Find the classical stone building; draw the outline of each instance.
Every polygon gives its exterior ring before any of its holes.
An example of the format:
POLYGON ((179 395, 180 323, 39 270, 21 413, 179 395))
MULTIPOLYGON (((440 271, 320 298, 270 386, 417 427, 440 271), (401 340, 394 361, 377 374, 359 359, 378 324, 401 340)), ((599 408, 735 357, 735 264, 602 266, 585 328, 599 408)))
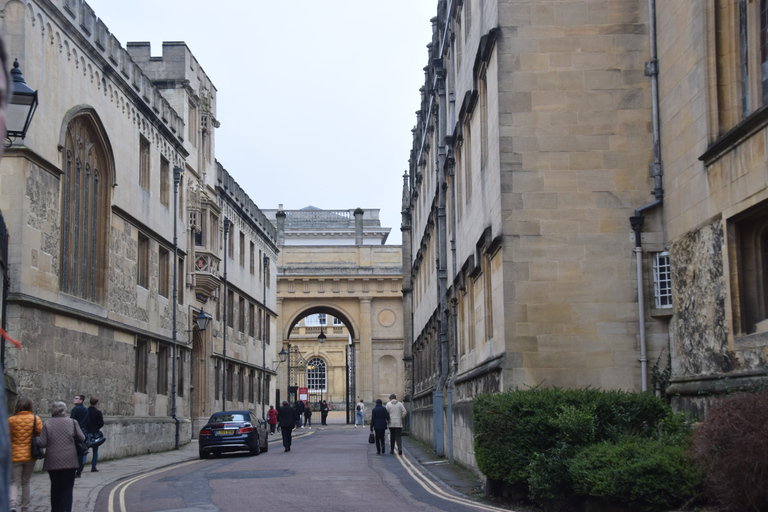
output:
MULTIPOLYGON (((471 401, 475 394, 538 386, 581 387, 640 390, 648 386, 649 362, 655 362, 667 346, 667 322, 673 310, 661 299, 658 308, 647 277, 640 287, 651 300, 639 309, 633 235, 629 220, 635 210, 654 201, 648 165, 654 163, 652 80, 645 73, 650 49, 648 1, 607 0, 602 2, 564 1, 445 0, 438 3, 407 179, 403 197, 404 305, 413 318, 413 330, 405 333, 406 361, 413 366, 413 434, 467 465, 474 465, 471 401)), ((661 209, 648 207, 643 234, 641 268, 666 262, 661 209)))
POLYGON ((273 372, 265 370, 264 361, 274 359, 276 230, 215 158, 216 88, 184 43, 163 43, 162 57, 151 57, 148 43, 129 43, 124 47, 83 0, 25 1, 1 2, 0 30, 12 59, 17 57, 28 85, 38 90, 40 103, 26 139, 12 142, 0 167, 0 206, 8 226, 10 287, 4 318, 9 334, 21 341, 24 349, 4 346, 6 382, 11 384, 10 393, 32 397, 36 410, 45 415, 53 399, 71 404, 74 393, 99 396, 109 441, 102 449, 106 458, 174 447, 175 441, 187 442, 208 414, 224 407, 250 408, 259 414, 274 387, 273 372), (203 310, 213 316, 206 329, 199 332, 193 319, 203 310))
POLYGON ((377 209, 326 210, 309 207, 301 210, 264 210, 265 215, 274 221, 278 231, 279 249, 277 291, 277 340, 292 357, 278 369, 279 392, 293 401, 299 388, 308 387, 313 404, 322 397, 341 409, 362 399, 370 406, 378 398, 386 400, 391 393, 403 396, 406 376, 403 361, 402 255, 400 246, 383 245, 391 229, 381 226, 377 209), (321 331, 326 338, 322 344, 318 339, 321 331))

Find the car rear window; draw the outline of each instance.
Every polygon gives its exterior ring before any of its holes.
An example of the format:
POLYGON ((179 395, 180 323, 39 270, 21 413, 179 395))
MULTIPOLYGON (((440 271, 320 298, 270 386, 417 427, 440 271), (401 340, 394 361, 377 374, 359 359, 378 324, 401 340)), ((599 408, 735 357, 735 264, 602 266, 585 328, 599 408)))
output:
POLYGON ((211 423, 216 422, 244 421, 249 421, 244 415, 240 414, 224 414, 220 415, 213 415, 210 421, 211 423))

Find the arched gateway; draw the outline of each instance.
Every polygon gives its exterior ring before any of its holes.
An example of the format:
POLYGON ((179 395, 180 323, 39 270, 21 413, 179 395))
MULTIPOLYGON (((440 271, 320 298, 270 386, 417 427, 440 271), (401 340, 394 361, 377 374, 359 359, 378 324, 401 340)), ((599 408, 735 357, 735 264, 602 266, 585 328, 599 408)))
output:
POLYGON ((382 245, 390 229, 380 227, 377 210, 319 210, 310 207, 302 210, 265 210, 265 215, 274 219, 278 229, 279 246, 277 289, 277 321, 278 343, 292 356, 278 367, 279 400, 295 400, 296 387, 310 389, 311 401, 328 400, 338 409, 344 409, 348 399, 352 405, 360 399, 370 404, 378 398, 387 399, 392 392, 402 398, 405 388, 405 374, 403 362, 402 256, 400 246, 382 245), (325 340, 322 344, 318 338, 322 332, 325 340))

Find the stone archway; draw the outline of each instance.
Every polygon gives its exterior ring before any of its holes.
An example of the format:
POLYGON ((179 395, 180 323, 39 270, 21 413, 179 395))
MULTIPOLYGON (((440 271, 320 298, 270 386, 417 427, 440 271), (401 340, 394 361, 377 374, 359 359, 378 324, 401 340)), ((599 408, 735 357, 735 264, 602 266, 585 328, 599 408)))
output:
MULTIPOLYGON (((374 370, 381 360, 396 363, 387 365, 385 386, 394 388, 385 393, 397 393, 400 397, 404 392, 402 278, 400 247, 391 246, 283 246, 279 255, 277 286, 277 315, 278 349, 298 346, 303 358, 320 357, 328 363, 329 385, 340 386, 346 382, 346 366, 349 360, 351 379, 348 386, 356 392, 350 399, 351 404, 360 399, 371 405, 383 392, 376 381, 382 379, 385 374, 374 370), (323 327, 328 340, 322 346, 318 341, 319 328, 311 329, 301 324, 302 319, 319 312, 339 319, 342 325, 323 327)), ((288 371, 280 368, 278 372, 278 384, 282 396, 288 396, 288 371)), ((332 400, 342 398, 335 386, 332 400)))

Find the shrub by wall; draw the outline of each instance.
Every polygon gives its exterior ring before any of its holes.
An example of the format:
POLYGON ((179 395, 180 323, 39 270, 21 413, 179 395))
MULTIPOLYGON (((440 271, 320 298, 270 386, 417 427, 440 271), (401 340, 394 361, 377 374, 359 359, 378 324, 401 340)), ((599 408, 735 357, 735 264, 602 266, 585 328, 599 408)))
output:
MULTIPOLYGON (((667 452, 667 458, 677 460, 678 465, 684 464, 685 455, 682 447, 687 425, 683 417, 674 415, 667 404, 648 393, 632 393, 591 389, 581 390, 554 389, 516 390, 501 394, 477 396, 474 401, 473 416, 475 439, 475 453, 479 468, 489 479, 501 481, 519 493, 524 493, 536 502, 560 509, 566 503, 574 504, 579 496, 594 496, 581 476, 575 477, 573 462, 585 449, 597 445, 624 445, 631 439, 658 438, 660 443, 677 446, 677 451, 667 452), (578 493, 575 487, 578 483, 582 492, 578 493), (683 459, 676 459, 681 453, 683 459)), ((595 486, 595 497, 611 502, 602 489, 595 486)), ((582 465, 595 464, 597 459, 584 455, 582 465)), ((629 467, 614 467, 612 471, 635 470, 629 467)), ((650 490, 657 485, 651 482, 650 490)))
POLYGON ((616 443, 606 442, 592 445, 580 451, 568 464, 568 472, 572 479, 576 494, 600 499, 608 504, 626 507, 626 509, 650 512, 670 510, 698 493, 701 485, 701 475, 688 456, 687 448, 683 443, 667 442, 663 440, 643 438, 627 438, 616 443))
POLYGON ((730 510, 753 511, 768 511, 768 392, 762 391, 755 393, 741 393, 725 399, 711 408, 704 421, 694 432, 693 453, 696 461, 704 467, 705 490, 711 498, 730 510))
POLYGON ((475 453, 479 469, 490 478, 503 481, 510 485, 527 487, 528 467, 535 453, 545 453, 562 443, 576 447, 607 440, 614 440, 626 434, 640 434, 654 428, 658 421, 672 412, 668 406, 650 394, 629 393, 618 391, 605 391, 593 389, 567 390, 553 388, 547 389, 514 390, 506 393, 476 396, 473 405, 473 427, 475 435, 475 453))

